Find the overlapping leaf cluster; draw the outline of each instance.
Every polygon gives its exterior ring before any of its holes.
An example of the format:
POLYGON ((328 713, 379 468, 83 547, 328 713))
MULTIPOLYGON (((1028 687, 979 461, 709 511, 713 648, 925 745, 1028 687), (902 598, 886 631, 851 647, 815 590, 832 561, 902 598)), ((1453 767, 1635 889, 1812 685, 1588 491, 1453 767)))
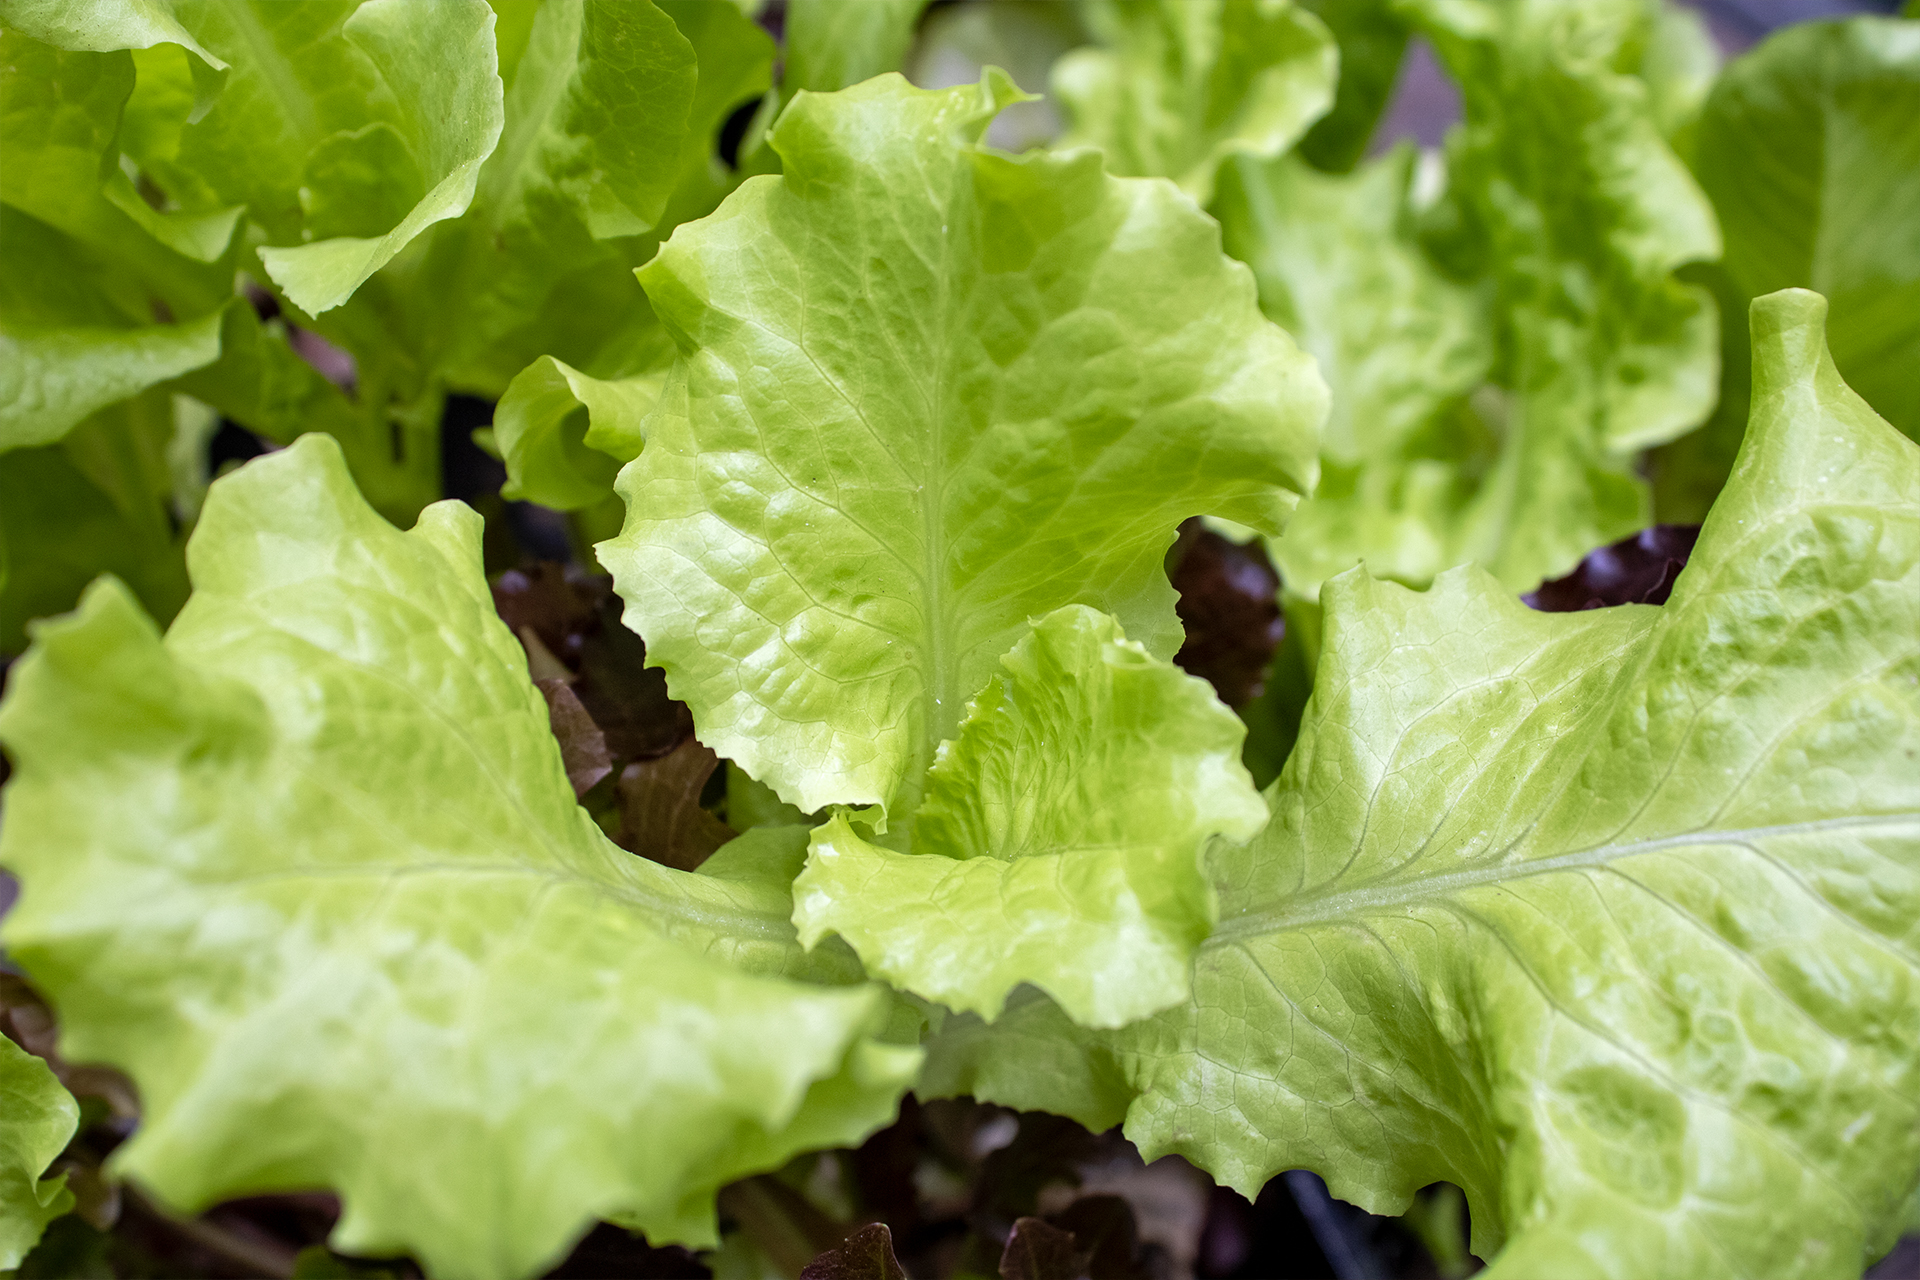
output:
MULTIPOLYGON (((1920 1178, 1920 788, 1920 451, 1914 446, 1917 24, 1870 19, 1793 29, 1719 74, 1700 24, 1648 0, 1086 0, 1071 21, 983 5, 916 30, 920 4, 791 0, 777 45, 739 6, 693 0, 63 3, 0 2, 0 651, 18 652, 0 721, 11 760, 0 859, 25 886, 4 939, 62 1016, 64 1056, 123 1068, 140 1087, 141 1126, 112 1167, 182 1211, 258 1190, 331 1187, 345 1203, 334 1245, 466 1277, 531 1275, 598 1218, 697 1248, 715 1245, 718 1188, 885 1125, 908 1089, 1060 1113, 1190 1161, 1249 1195, 1281 1170, 1311 1167, 1344 1199, 1389 1214, 1435 1180, 1465 1188, 1478 1251, 1506 1275, 1850 1274, 1889 1245, 1920 1178), (506 496, 573 513, 665 685, 659 742, 627 732, 608 657, 576 654, 530 602, 543 573, 488 587, 480 516, 439 496, 441 407, 452 392, 492 398, 506 496), (1237 716, 1185 670, 1167 551, 1196 518, 1267 543, 1293 628, 1266 695, 1237 716), (996 115, 1031 99, 1004 71, 924 90, 897 74, 1045 27, 1080 43, 1049 68, 1062 136, 1017 156, 988 145, 996 115), (1698 543, 1624 607, 1535 613, 1517 595, 1660 518, 1704 517, 1698 543), (1440 153, 1359 160, 1411 36, 1429 42, 1463 93, 1464 120, 1440 153), (283 448, 216 480, 205 443, 223 419, 283 448), (1262 796, 1242 761, 1245 736, 1284 745, 1311 682, 1286 768, 1262 796), (718 753, 729 828, 696 802, 718 753)), ((2 1261, 15 1261, 67 1199, 46 1170, 76 1124, 72 1101, 33 1057, 6 1067, 2 1261)), ((1068 1236, 1034 1217, 1001 1266, 1083 1266, 1068 1236)))

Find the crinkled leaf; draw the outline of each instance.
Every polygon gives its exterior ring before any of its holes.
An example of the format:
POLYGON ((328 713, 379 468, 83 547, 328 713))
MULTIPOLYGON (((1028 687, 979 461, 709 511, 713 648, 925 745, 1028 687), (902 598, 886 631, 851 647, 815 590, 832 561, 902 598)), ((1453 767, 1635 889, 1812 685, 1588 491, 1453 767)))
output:
POLYGON ((562 510, 577 510, 609 498, 620 466, 639 454, 643 439, 640 425, 658 399, 665 371, 619 380, 598 380, 552 357, 541 357, 515 377, 495 410, 495 438, 510 476, 502 495, 562 510))
POLYGON ((1027 101, 1008 105, 989 126, 984 141, 1004 151, 1019 152, 1050 144, 1063 130, 1058 104, 1044 97, 1052 64, 1064 53, 1087 42, 1071 4, 1045 3, 999 4, 938 6, 930 10, 915 36, 909 61, 902 69, 915 84, 925 88, 942 88, 977 82, 986 67, 995 66, 1005 71, 1021 88, 1038 96, 1027 101))
POLYGON ((1109 170, 1117 174, 1170 177, 1202 205, 1211 198, 1216 168, 1233 154, 1273 158, 1289 148, 1332 104, 1339 53, 1324 24, 1308 10, 1287 0, 1090 0, 1082 9, 1083 20, 1103 46, 1076 50, 1055 63, 1051 87, 1068 111, 1071 126, 1059 146, 1096 145, 1105 151, 1109 170))
POLYGON ((0 1037, 0 1269, 13 1270, 37 1241, 48 1222, 71 1209, 74 1196, 65 1188, 65 1175, 42 1179, 42 1174, 67 1145, 77 1126, 80 1110, 72 1097, 59 1083, 46 1063, 4 1037, 0 1037))
MULTIPOLYGON (((165 78, 178 83, 178 116, 195 122, 204 116, 226 82, 227 64, 202 47, 158 0, 106 0, 80 7, 61 0, 0 0, 0 24, 60 49, 79 52, 142 51, 148 75, 163 67, 175 73, 165 78), (162 49, 175 45, 186 55, 185 64, 169 67, 162 49)), ((99 173, 100 195, 157 240, 186 257, 209 264, 222 256, 244 211, 239 205, 201 211, 157 208, 144 197, 117 164, 108 163, 99 173)))
POLYGON ((1458 413, 1463 399, 1486 376, 1493 357, 1484 298, 1443 276, 1414 239, 1409 198, 1416 156, 1406 147, 1347 176, 1323 176, 1291 156, 1265 163, 1241 159, 1224 166, 1215 205, 1227 251, 1253 266, 1263 310, 1314 354, 1332 392, 1321 485, 1271 548, 1288 591, 1311 602, 1326 579, 1360 561, 1374 574, 1421 586, 1455 559, 1460 508, 1472 492, 1468 472, 1484 448, 1458 413))
POLYGON ((1307 360, 1257 312, 1248 275, 1220 254, 1215 226, 1165 184, 1106 177, 1096 155, 1003 157, 972 145, 996 110, 1018 93, 994 72, 977 87, 923 93, 890 76, 838 94, 797 97, 773 133, 787 176, 748 182, 712 218, 679 229, 641 279, 683 353, 648 424, 647 446, 618 481, 629 508, 622 536, 598 548, 628 605, 626 617, 696 717, 702 740, 809 812, 832 802, 893 804, 916 793, 926 765, 1029 619, 1075 601, 1112 613, 1151 653, 1171 655, 1179 638, 1161 558, 1181 518, 1207 510, 1274 532, 1311 478, 1324 390, 1307 360))
POLYGON ((202 213, 211 205, 244 205, 268 236, 261 262, 291 300, 311 315, 338 305, 427 226, 465 211, 482 163, 500 136, 502 90, 495 69, 491 11, 479 0, 416 5, 405 0, 323 0, 292 5, 248 0, 231 5, 183 5, 175 15, 201 46, 232 65, 226 87, 203 118, 184 122, 155 116, 178 108, 166 92, 139 96, 138 125, 130 140, 134 158, 181 207, 202 213), (396 187, 420 194, 397 221, 376 228, 354 225, 362 203, 384 208, 396 187))
POLYGON ((1243 840, 1263 826, 1267 813, 1238 759, 1244 728, 1201 682, 1123 638, 1113 620, 1081 605, 1048 614, 1009 652, 933 765, 914 830, 913 853, 898 853, 862 839, 844 815, 816 829, 807 869, 794 884, 795 923, 808 946, 832 930, 849 941, 872 974, 954 1009, 997 1017, 1010 990, 1025 981, 1048 991, 1080 1023, 1114 1028, 1186 997, 1193 950, 1212 928, 1215 906, 1203 856, 1214 835, 1243 840))
POLYGON ((463 323, 445 326, 438 311, 409 316, 430 356, 451 381, 497 397, 540 355, 607 378, 643 375, 671 359, 671 344, 655 321, 631 269, 651 257, 668 227, 707 214, 731 186, 713 150, 717 133, 732 108, 766 90, 773 48, 770 38, 733 5, 677 0, 654 4, 590 2, 540 7, 508 95, 506 141, 486 167, 474 211, 435 239, 418 289, 451 300, 463 323), (649 232, 597 240, 589 212, 611 200, 644 211, 649 232), (601 174, 582 165, 602 148, 623 156, 620 170, 601 174))
MULTIPOLYGON (((463 214, 472 200, 482 164, 499 141, 503 124, 502 89, 495 64, 492 11, 480 0, 442 0, 427 6, 404 0, 366 0, 340 28, 338 38, 351 46, 386 92, 393 118, 346 126, 312 140, 300 165, 300 204, 308 221, 323 222, 325 212, 379 199, 393 186, 421 189, 419 198, 391 227, 334 225, 309 229, 321 239, 291 247, 270 246, 259 251, 263 266, 292 302, 311 315, 339 305, 429 225, 463 214)), ((284 61, 259 64, 259 75, 274 82, 272 95, 291 103, 310 94, 318 100, 332 88, 315 81, 290 85, 307 61, 306 50, 279 50, 284 61)), ((325 110, 320 101, 310 101, 306 114, 283 116, 284 142, 308 141, 325 110)), ((239 21, 251 35, 265 25, 258 5, 239 21)), ((366 111, 367 102, 350 101, 348 110, 366 111)), ((375 220, 385 224, 397 205, 375 220)))
MULTIPOLYGON (((668 15, 648 0, 566 0, 539 7, 505 103, 505 134, 483 169, 472 212, 434 243, 425 283, 460 311, 460 324, 428 327, 424 337, 456 379, 497 396, 515 374, 542 353, 587 366, 616 339, 625 348, 609 358, 631 361, 652 322, 630 269, 647 256, 608 239, 638 237, 658 224, 680 176, 700 67, 695 49, 668 15)), ((652 360, 667 353, 656 329, 650 346, 652 360)))
MULTIPOLYGON (((745 175, 719 159, 720 132, 736 110, 766 94, 771 85, 776 47, 770 35, 752 16, 754 5, 710 4, 703 0, 656 0, 693 46, 700 66, 679 168, 679 182, 657 233, 664 239, 664 228, 708 214, 745 175)), ((789 34, 796 14, 790 7, 786 21, 789 34)))
POLYGON ((766 147, 768 129, 797 92, 832 93, 885 73, 900 71, 918 19, 928 0, 867 0, 853 5, 836 0, 789 0, 783 16, 784 49, 781 78, 777 90, 767 95, 741 143, 740 159, 750 173, 778 172, 778 155, 766 147))
POLYGON ((7 923, 7 948, 57 1003, 70 1056, 123 1066, 141 1087, 143 1124, 118 1157, 123 1171, 182 1209, 264 1189, 333 1186, 347 1206, 333 1243, 354 1253, 414 1252, 435 1274, 511 1277, 535 1272, 595 1217, 617 1216, 662 1241, 711 1242, 713 1188, 807 1148, 850 1142, 887 1119, 919 1056, 867 1038, 883 999, 876 988, 822 989, 741 970, 801 967, 779 889, 672 872, 616 849, 577 805, 519 646, 495 616, 480 568, 480 520, 455 502, 432 506, 409 534, 388 527, 358 496, 332 443, 311 435, 215 484, 190 549, 196 593, 163 642, 117 582, 96 586, 76 617, 45 625, 11 676, 0 731, 18 768, 8 789, 0 855, 26 887, 7 923))
MULTIPOLYGON (((7 27, 0 29, 0 143, 6 154, 5 182, 0 183, 0 200, 69 238, 97 260, 93 274, 110 273, 110 278, 91 282, 114 296, 121 323, 149 324, 160 318, 155 301, 180 320, 209 312, 232 294, 232 270, 181 254, 147 231, 155 216, 131 190, 119 166, 118 141, 125 107, 135 84, 135 57, 124 49, 104 52, 62 50, 7 27), (141 205, 140 217, 128 215, 129 205, 141 205)), ((38 308, 72 306, 59 290, 43 290, 38 308)))
POLYGON ((1749 296, 1795 285, 1814 289, 1831 299, 1830 342, 1839 371, 1874 408, 1913 439, 1920 437, 1920 245, 1920 23, 1889 18, 1861 17, 1842 22, 1809 23, 1785 29, 1730 67, 1715 87, 1701 121, 1696 168, 1722 222, 1729 271, 1749 296))
POLYGON ((130 54, 119 52, 66 52, 7 29, 0 34, 0 138, 7 157, 0 225, 7 252, 0 256, 0 450, 55 442, 88 414, 213 360, 219 354, 218 273, 178 255, 156 241, 105 198, 102 185, 122 107, 134 80, 130 54))
POLYGON ((575 1, 543 6, 535 20, 515 88, 515 131, 506 138, 498 166, 490 171, 487 195, 496 218, 524 220, 532 187, 556 190, 595 239, 635 235, 652 228, 671 191, 698 68, 690 45, 666 15, 651 5, 604 6, 575 1))
POLYGON ((1441 564, 1476 558, 1516 591, 1566 571, 1588 550, 1649 524, 1649 494, 1630 466, 1634 452, 1677 436, 1701 422, 1713 407, 1716 376, 1715 308, 1706 290, 1680 283, 1672 273, 1684 263, 1718 257, 1719 238, 1710 207, 1663 138, 1644 82, 1631 72, 1642 64, 1656 11, 1642 0, 1408 0, 1404 8, 1435 47, 1462 91, 1466 119, 1448 143, 1449 210, 1471 248, 1458 256, 1493 279, 1502 358, 1495 379, 1510 391, 1502 424, 1505 446, 1466 514, 1459 549, 1441 564))
MULTIPOLYGON (((1113 1035, 1073 1030, 1046 1000, 1025 1000, 994 1028, 959 1020, 959 1046, 937 1052, 929 1076, 1014 1106, 1059 1098, 1062 1086, 1042 1074, 1079 1041, 1082 1080, 1127 1082, 1127 1131, 1148 1157, 1176 1150, 1249 1195, 1277 1171, 1304 1166, 1325 1174, 1333 1193, 1377 1212, 1397 1213, 1419 1187, 1444 1178, 1468 1191, 1477 1252, 1502 1276, 1852 1276, 1889 1245, 1920 1170, 1920 1002, 1920 454, 1844 386, 1823 348, 1819 297, 1792 291, 1755 304, 1756 412, 1741 459, 1668 603, 1549 615, 1528 610, 1478 567, 1450 570, 1422 595, 1351 572, 1328 584, 1326 649, 1301 741, 1274 793, 1270 831, 1220 858, 1222 924, 1195 961, 1193 1002, 1113 1035), (1054 1061, 1021 1062, 1026 1046, 1052 1041, 1054 1061)), ((1072 1112, 1090 1124, 1112 1123, 1118 1098, 1087 1088, 1072 1112)))
POLYGON ((107 200, 155 239, 180 255, 204 263, 215 263, 226 253, 245 209, 237 205, 201 213, 155 210, 139 192, 125 173, 117 171, 108 177, 102 192, 107 200))

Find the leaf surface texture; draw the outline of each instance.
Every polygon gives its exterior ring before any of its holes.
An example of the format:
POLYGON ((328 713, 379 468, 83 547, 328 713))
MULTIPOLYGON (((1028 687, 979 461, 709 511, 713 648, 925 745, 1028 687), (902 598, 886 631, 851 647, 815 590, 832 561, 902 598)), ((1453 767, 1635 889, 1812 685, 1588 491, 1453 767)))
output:
POLYGON ((353 1253, 413 1252, 436 1274, 515 1277, 538 1270, 596 1217, 616 1217, 664 1241, 711 1242, 713 1188, 806 1149, 854 1141, 889 1118, 919 1054, 871 1040, 879 989, 812 987, 746 970, 857 978, 827 953, 799 956, 781 888, 675 873, 615 848, 577 805, 520 647, 494 613, 480 568, 479 519, 455 502, 432 506, 411 533, 397 533, 360 500, 331 441, 314 435, 215 484, 189 552, 196 592, 163 641, 116 581, 95 586, 76 615, 47 625, 11 677, 0 733, 15 761, 0 856, 29 888, 7 922, 7 944, 59 1005, 67 1053, 125 1068, 142 1090, 144 1121, 121 1167, 183 1210, 264 1188, 335 1187, 347 1206, 333 1243, 353 1253))
POLYGON ((1437 1179, 1466 1188, 1491 1275, 1853 1275, 1891 1243, 1920 1166, 1915 984, 1920 973, 1920 454, 1840 381, 1822 343, 1823 300, 1794 290, 1755 304, 1755 416, 1743 454, 1667 604, 1534 614, 1474 566, 1445 572, 1422 594, 1351 572, 1328 584, 1326 647, 1300 743, 1269 799, 1276 817, 1264 835, 1219 857, 1221 924, 1196 959, 1191 1002, 1115 1034, 1074 1030, 1047 1000, 1023 999, 990 1029, 960 1019, 936 1047, 923 1088, 966 1090, 1012 1105, 1064 1107, 1095 1128, 1120 1118, 1147 1157, 1179 1151, 1248 1195, 1284 1168, 1314 1168, 1340 1198, 1389 1214, 1437 1179))

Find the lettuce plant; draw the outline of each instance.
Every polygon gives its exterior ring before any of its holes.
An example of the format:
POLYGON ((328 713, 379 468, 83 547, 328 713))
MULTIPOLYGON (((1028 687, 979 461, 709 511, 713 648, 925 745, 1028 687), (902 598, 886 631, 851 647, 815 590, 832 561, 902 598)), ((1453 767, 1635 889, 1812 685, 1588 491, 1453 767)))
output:
MULTIPOLYGON (((174 1212, 268 1191, 328 1188, 344 1206, 331 1244, 451 1277, 534 1276, 601 1219, 663 1242, 713 1249, 747 1179, 887 1126, 909 1092, 1056 1113, 1189 1162, 1248 1196, 1290 1169, 1381 1215, 1442 1180, 1462 1188, 1495 1275, 1854 1275, 1913 1224, 1920 1146, 1920 448, 1913 444, 1916 23, 1877 18, 1793 28, 1720 72, 1698 22, 1649 0, 1087 0, 1045 81, 910 85, 942 32, 991 37, 997 8, 919 27, 920 3, 791 0, 772 31, 720 0, 0 2, 0 650, 8 654, 0 860, 23 887, 0 939, 60 1017, 63 1059, 118 1067, 139 1087, 140 1124, 108 1169, 174 1212), (569 665, 501 600, 498 518, 440 496, 443 409, 453 394, 491 399, 505 497, 562 511, 699 740, 631 787, 569 665), (1272 554, 1290 628, 1262 695, 1235 712, 1186 669, 1168 549, 1199 520, 1272 554), (1464 118, 1442 152, 1359 157, 1411 36, 1428 41, 1461 90, 1464 118), (1655 522, 1706 519, 1638 602, 1552 614, 1535 587, 1655 522), (1062 136, 1016 156, 988 144, 995 116, 1043 89, 1059 107, 1062 136), (225 421, 274 447, 225 475, 208 475, 207 440, 225 421)), ((0 1265, 13 1266, 74 1199, 52 1167, 83 1116, 43 1062, 0 1043, 0 1265)), ((1004 1253, 1025 1274, 1083 1265, 1092 1243, 1026 1216, 1004 1253)), ((882 1227, 820 1264, 897 1275, 882 1227)))

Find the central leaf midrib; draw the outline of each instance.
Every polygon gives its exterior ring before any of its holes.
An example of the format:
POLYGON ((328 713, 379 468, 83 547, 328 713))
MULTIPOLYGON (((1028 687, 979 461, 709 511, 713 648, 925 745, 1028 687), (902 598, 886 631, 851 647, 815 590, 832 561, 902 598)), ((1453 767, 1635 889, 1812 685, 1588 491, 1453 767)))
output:
POLYGON ((957 728, 958 716, 949 706, 962 695, 952 687, 951 655, 946 642, 947 595, 944 578, 948 544, 944 524, 944 495, 945 483, 942 379, 947 355, 947 323, 952 266, 950 229, 957 213, 950 195, 942 214, 936 304, 933 310, 935 333, 928 411, 927 456, 921 506, 926 563, 923 584, 928 597, 923 611, 925 643, 929 669, 932 706, 927 709, 921 751, 901 789, 916 802, 939 745, 946 733, 949 718, 957 728))
POLYGON ((1258 907, 1223 919, 1202 947, 1230 945, 1260 934, 1277 933, 1415 905, 1472 888, 1565 871, 1607 866, 1617 861, 1667 849, 1695 846, 1749 844, 1777 837, 1812 834, 1827 831, 1920 825, 1920 811, 1893 814, 1822 819, 1766 827, 1696 831, 1640 841, 1604 844, 1551 857, 1518 862, 1501 862, 1342 890, 1333 884, 1305 892, 1282 903, 1258 907))
POLYGON ((375 863, 325 867, 296 867, 224 877, 205 883, 205 888, 232 889, 255 884, 311 880, 368 880, 386 882, 419 876, 445 876, 464 882, 490 877, 540 880, 556 886, 576 888, 635 906, 649 913, 739 939, 784 942, 799 950, 790 917, 776 913, 763 913, 744 906, 709 907, 663 896, 631 881, 606 879, 566 865, 543 867, 529 864, 445 861, 414 863, 375 863))

